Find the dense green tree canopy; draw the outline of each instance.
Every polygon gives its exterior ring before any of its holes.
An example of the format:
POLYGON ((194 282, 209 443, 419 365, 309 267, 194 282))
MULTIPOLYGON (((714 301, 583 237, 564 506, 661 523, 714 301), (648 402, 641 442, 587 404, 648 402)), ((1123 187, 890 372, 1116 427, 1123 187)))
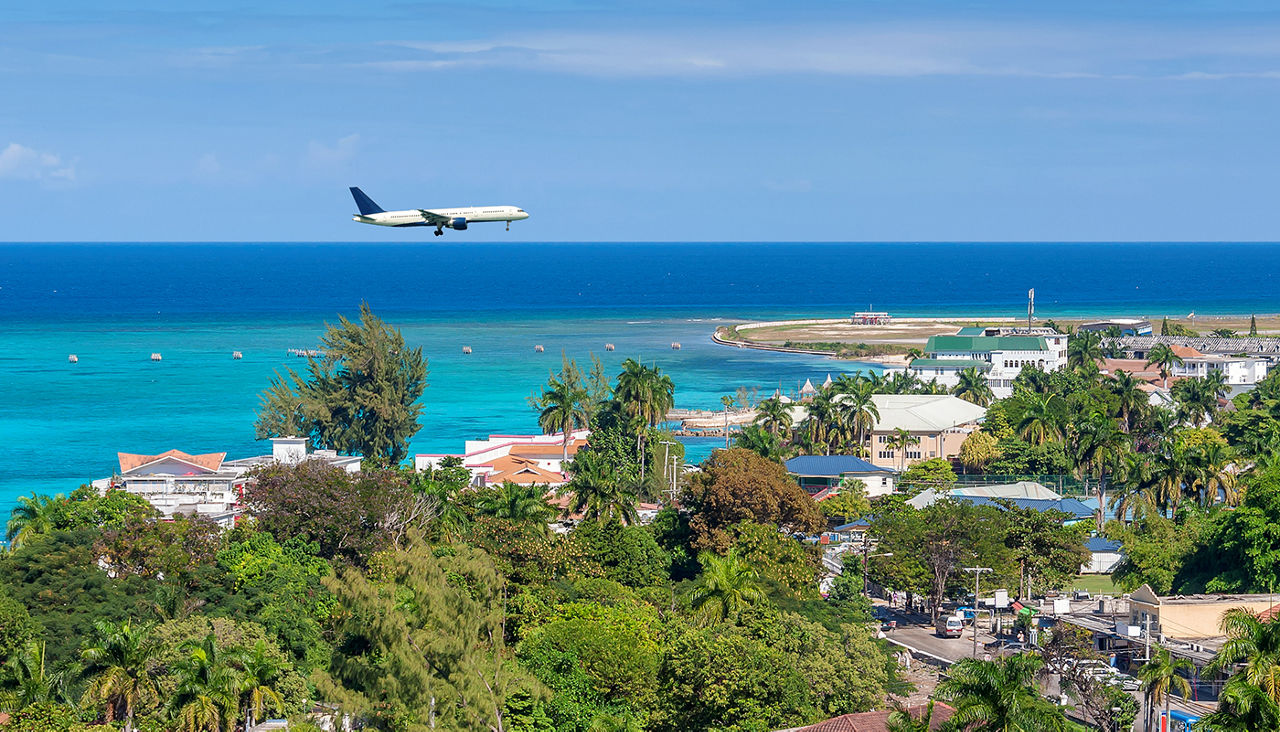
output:
POLYGON ((426 388, 427 363, 420 348, 407 348, 403 336, 374 315, 366 303, 361 304, 359 322, 340 316, 338 325, 328 325, 321 341, 323 356, 309 358, 305 376, 290 369, 274 378, 262 397, 256 428, 257 437, 306 436, 315 448, 333 449, 343 454, 361 455, 371 462, 394 465, 406 459, 408 441, 418 430, 423 406, 418 401, 426 388))

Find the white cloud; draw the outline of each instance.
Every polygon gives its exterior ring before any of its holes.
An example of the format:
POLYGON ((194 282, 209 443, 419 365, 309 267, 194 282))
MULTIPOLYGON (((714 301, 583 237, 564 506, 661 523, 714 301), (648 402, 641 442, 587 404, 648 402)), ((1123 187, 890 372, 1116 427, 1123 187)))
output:
POLYGON ((45 181, 73 181, 75 177, 75 164, 64 164, 59 155, 35 150, 17 143, 11 143, 0 152, 0 179, 38 180, 45 181))
POLYGON ((195 171, 198 176, 205 177, 209 177, 214 176, 221 172, 222 168, 220 161, 214 153, 205 153, 196 161, 195 171))
POLYGON ((383 42, 354 65, 392 72, 425 72, 458 67, 503 67, 602 76, 752 76, 795 73, 815 73, 847 76, 906 77, 951 75, 1079 79, 1272 78, 1280 59, 1280 45, 1266 28, 1198 30, 1137 28, 1112 25, 1048 27, 1002 23, 964 24, 878 24, 687 30, 612 30, 526 34, 466 42, 404 40, 383 42))
POLYGON ((359 153, 360 139, 359 134, 353 134, 340 139, 332 146, 325 145, 315 141, 309 143, 306 158, 307 165, 314 168, 329 169, 352 160, 359 153))

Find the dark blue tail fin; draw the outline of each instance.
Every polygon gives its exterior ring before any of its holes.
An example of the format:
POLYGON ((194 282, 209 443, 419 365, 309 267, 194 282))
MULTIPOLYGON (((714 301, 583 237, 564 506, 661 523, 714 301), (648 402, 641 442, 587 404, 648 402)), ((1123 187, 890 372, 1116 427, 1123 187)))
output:
POLYGON ((361 215, 367 216, 371 214, 381 213, 385 210, 380 207, 371 199, 358 187, 350 187, 350 191, 356 203, 361 215))

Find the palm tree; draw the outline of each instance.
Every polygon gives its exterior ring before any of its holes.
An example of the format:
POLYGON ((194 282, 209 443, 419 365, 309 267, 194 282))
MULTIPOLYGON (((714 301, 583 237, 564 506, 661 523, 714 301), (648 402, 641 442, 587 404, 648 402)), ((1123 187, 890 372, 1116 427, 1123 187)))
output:
POLYGON ((1105 477, 1108 466, 1114 466, 1122 461, 1118 458, 1127 444, 1127 435, 1119 431, 1114 420, 1098 411, 1093 411, 1087 418, 1072 425, 1070 431, 1070 456, 1075 464, 1076 475, 1082 479, 1095 478, 1099 510, 1097 514, 1097 531, 1102 532, 1105 514, 1100 508, 1105 505, 1105 477))
POLYGON ((1152 716, 1153 704, 1164 702, 1166 717, 1170 708, 1171 692, 1176 692, 1185 698, 1191 695, 1191 685, 1179 672, 1191 673, 1195 671, 1193 663, 1185 658, 1173 658, 1168 649, 1158 647, 1153 658, 1145 663, 1138 671, 1137 676, 1142 683, 1148 724, 1152 716))
POLYGON ((970 732, 989 731, 1065 730, 1065 720, 1057 710, 1040 698, 1034 686, 1035 677, 1043 662, 1035 654, 1020 654, 993 661, 965 658, 952 665, 948 671, 949 677, 937 687, 936 698, 953 703, 957 711, 949 721, 949 728, 970 732))
MULTIPOLYGON (((433 516, 429 525, 432 535, 451 542, 459 540, 470 524, 471 517, 463 506, 459 493, 470 482, 448 480, 427 472, 416 472, 411 479, 411 488, 432 502, 433 516)), ((430 473, 436 473, 449 470, 449 468, 442 468, 430 473)))
POLYGON ((841 421, 852 431, 856 447, 855 454, 861 454, 868 434, 873 430, 880 417, 869 382, 861 381, 852 387, 849 391, 843 392, 839 398, 837 409, 841 421))
POLYGON ((1197 427, 1210 419, 1217 410, 1218 398, 1205 378, 1183 379, 1172 388, 1173 395, 1178 404, 1177 413, 1180 420, 1191 423, 1197 427))
POLYGON ((590 449, 579 453, 571 465, 572 478, 564 490, 572 493, 573 498, 568 508, 569 513, 582 512, 585 519, 602 523, 615 519, 627 524, 639 522, 636 507, 638 492, 634 486, 628 485, 604 456, 590 449))
POLYGON ((1102 335, 1095 332, 1081 331, 1068 341, 1068 366, 1073 369, 1079 369, 1087 364, 1093 365, 1102 358, 1102 335))
POLYGON ((698 556, 702 569, 691 596, 691 608, 709 621, 736 620, 745 607, 763 601, 765 597, 756 570, 739 555, 735 547, 722 557, 709 552, 704 552, 698 556))
POLYGON ((65 498, 64 494, 58 494, 52 498, 46 495, 38 495, 33 492, 30 496, 20 496, 17 500, 17 506, 13 509, 7 525, 6 537, 11 549, 16 549, 36 536, 48 533, 55 528, 65 498))
POLYGON ((1168 389, 1168 377, 1173 366, 1183 364, 1183 359, 1175 353, 1168 344, 1158 343, 1148 352, 1147 366, 1156 365, 1163 380, 1163 387, 1168 389))
POLYGON ((959 371, 958 376, 959 380, 952 393, 959 398, 979 406, 988 406, 995 397, 985 376, 977 367, 970 367, 959 371))
POLYGON ((791 408, 779 398, 775 396, 761 402, 756 406, 757 412, 756 422, 760 424, 772 434, 785 440, 789 434, 792 424, 791 408))
POLYGON ((235 659, 242 668, 239 689, 244 716, 246 729, 252 728, 256 720, 269 710, 273 710, 279 713, 284 711, 284 698, 276 688, 281 680, 284 669, 283 665, 270 655, 265 642, 260 639, 254 646, 238 651, 235 659))
POLYGON ((622 363, 623 371, 618 375, 614 396, 621 404, 625 413, 631 418, 637 429, 637 451, 640 457, 641 480, 643 480, 646 461, 644 446, 646 428, 662 422, 674 405, 674 384, 668 376, 662 374, 659 368, 645 366, 632 359, 627 359, 622 363))
POLYGON ((1228 680, 1219 696, 1217 709, 1203 717, 1198 727, 1216 732, 1250 732, 1280 729, 1280 706, 1261 688, 1247 682, 1242 674, 1236 674, 1228 680))
POLYGON ((1203 505, 1207 507, 1216 501, 1220 495, 1225 504, 1234 506, 1239 504, 1243 496, 1235 474, 1230 468, 1233 460, 1232 449, 1221 443, 1207 443, 1195 450, 1194 459, 1196 466, 1196 481, 1200 488, 1203 505))
POLYGON ((1184 492, 1194 489, 1198 476, 1198 468, 1193 450, 1189 448, 1181 438, 1174 437, 1163 440, 1160 446, 1160 457, 1153 462, 1151 477, 1156 499, 1172 513, 1176 513, 1178 505, 1184 492))
POLYGON ((168 708, 175 732, 232 732, 237 726, 241 690, 245 685, 239 672, 234 668, 218 646, 215 636, 211 633, 201 641, 188 640, 182 647, 187 656, 173 665, 179 682, 169 701, 168 708))
POLYGON ((1127 434, 1132 428, 1131 416, 1148 403, 1148 396, 1138 387, 1139 381, 1127 372, 1119 371, 1113 375, 1110 386, 1112 393, 1116 395, 1121 418, 1124 426, 1124 430, 1127 434))
POLYGON ((1274 702, 1280 705, 1280 619, 1275 616, 1268 620, 1262 620, 1252 611, 1242 608, 1234 608, 1226 611, 1220 623, 1220 627, 1227 639, 1205 670, 1211 673, 1229 671, 1242 662, 1245 668, 1239 673, 1251 685, 1259 687, 1274 702))
POLYGON ((821 446, 825 454, 829 455, 833 434, 838 423, 837 406, 832 399, 832 394, 825 390, 818 393, 806 406, 806 420, 805 425, 811 444, 815 446, 821 446))
POLYGON ((908 365, 915 360, 924 357, 924 353, 923 350, 917 347, 913 347, 908 349, 907 353, 905 354, 908 362, 908 365))
POLYGON ((934 711, 934 704, 932 700, 928 701, 922 714, 913 717, 910 709, 895 699, 891 705, 893 709, 886 721, 886 729, 890 732, 932 732, 935 726, 933 717, 934 711))
POLYGON ((1122 521, 1137 520, 1150 511, 1156 511, 1157 503, 1152 488, 1153 483, 1151 460, 1147 454, 1138 452, 1126 452, 1118 466, 1115 483, 1116 487, 1109 499, 1108 505, 1115 510, 1116 517, 1122 521))
POLYGON ((893 434, 888 437, 887 445, 891 449, 899 452, 899 472, 905 471, 906 452, 908 447, 920 444, 920 437, 912 435, 909 430, 900 427, 895 429, 893 434))
POLYGON ((505 480, 501 485, 485 489, 480 495, 476 502, 477 511, 482 515, 506 520, 519 524, 528 524, 549 532, 547 522, 555 513, 555 509, 547 501, 545 495, 545 487, 536 484, 524 485, 505 480))
POLYGON ((546 389, 536 403, 540 410, 538 420, 544 434, 563 433, 562 460, 568 460, 568 448, 572 440, 572 434, 576 429, 587 426, 589 419, 586 403, 589 397, 588 392, 583 388, 567 379, 561 379, 551 376, 546 389))
POLYGON ((780 461, 784 455, 784 446, 778 437, 758 425, 750 425, 739 432, 735 440, 735 446, 750 450, 766 459, 774 461, 780 461))
POLYGON ((12 712, 21 710, 35 704, 46 703, 70 704, 70 675, 64 670, 49 671, 46 662, 46 645, 44 641, 31 641, 10 656, 6 663, 0 666, 0 680, 7 689, 0 693, 0 711, 12 712))
POLYGON ((1017 426, 1017 430, 1021 438, 1038 445, 1062 438, 1061 418, 1058 406, 1062 400, 1052 393, 1044 394, 1042 398, 1032 399, 1017 426))
POLYGON ((149 706, 158 699, 157 676, 152 668, 160 647, 150 636, 150 627, 136 626, 127 620, 117 624, 98 620, 94 625, 96 639, 81 651, 81 658, 86 663, 85 673, 91 680, 83 695, 82 703, 104 704, 106 722, 123 719, 125 732, 131 732, 137 709, 149 706))

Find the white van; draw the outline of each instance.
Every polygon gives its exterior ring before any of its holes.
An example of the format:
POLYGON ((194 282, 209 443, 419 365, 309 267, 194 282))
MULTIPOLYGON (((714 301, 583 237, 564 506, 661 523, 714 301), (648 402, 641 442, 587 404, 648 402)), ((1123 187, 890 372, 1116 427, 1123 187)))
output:
POLYGON ((962 636, 964 628, 964 619, 954 616, 940 617, 936 620, 935 630, 937 636, 947 638, 954 638, 962 636))

